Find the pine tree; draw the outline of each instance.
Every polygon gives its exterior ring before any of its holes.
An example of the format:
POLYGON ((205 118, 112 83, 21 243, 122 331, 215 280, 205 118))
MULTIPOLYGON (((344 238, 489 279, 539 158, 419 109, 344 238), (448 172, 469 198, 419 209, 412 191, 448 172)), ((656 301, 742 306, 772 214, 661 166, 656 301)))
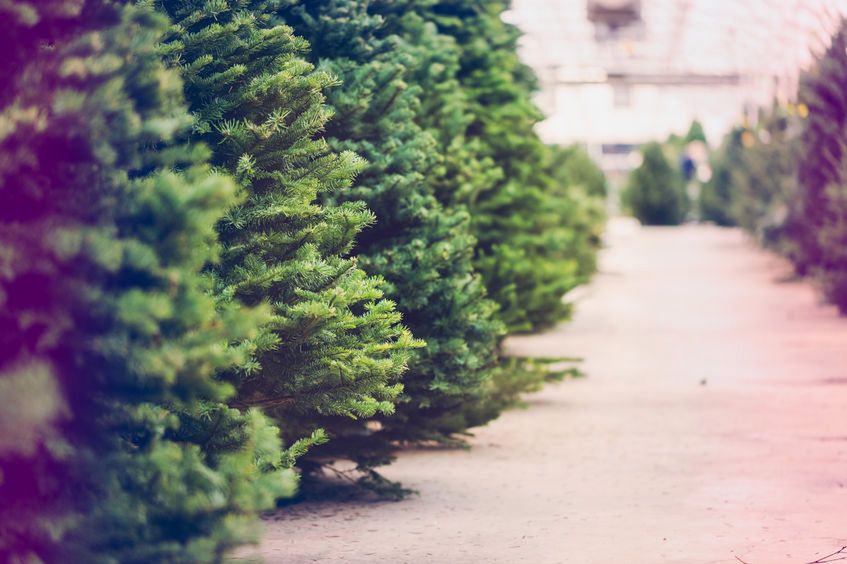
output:
POLYGON ((337 151, 354 151, 369 161, 350 190, 335 194, 334 201, 364 202, 376 215, 376 225, 360 235, 355 250, 365 271, 387 279, 386 295, 395 300, 413 334, 427 342, 413 357, 404 379, 405 391, 394 414, 378 418, 378 431, 364 432, 361 424, 338 418, 324 423, 334 441, 314 453, 319 457, 342 456, 355 458, 361 470, 385 461, 397 441, 444 440, 455 430, 447 418, 469 400, 480 396, 496 362, 495 347, 502 328, 494 318, 494 304, 485 299, 485 290, 472 265, 475 241, 469 231, 469 216, 462 205, 444 206, 434 197, 444 157, 434 137, 415 122, 422 118, 421 91, 415 76, 424 64, 419 47, 387 29, 386 22, 397 7, 389 3, 351 0, 292 1, 279 13, 283 20, 313 44, 311 59, 319 64, 319 69, 340 78, 342 85, 330 91, 328 101, 335 115, 326 128, 326 138, 337 151))
POLYGON ((563 295, 580 282, 578 259, 572 255, 574 236, 571 228, 562 224, 560 211, 569 204, 559 198, 548 168, 549 151, 532 129, 541 116, 530 98, 536 86, 533 72, 519 61, 516 48, 519 31, 499 17, 509 4, 504 1, 482 2, 478 0, 434 0, 416 8, 425 20, 434 24, 440 34, 448 37, 455 50, 456 71, 455 79, 461 91, 460 96, 442 92, 448 112, 434 112, 423 125, 446 132, 458 131, 458 136, 444 135, 440 140, 448 148, 457 141, 473 154, 467 166, 455 162, 454 167, 467 171, 456 175, 453 184, 441 191, 442 197, 458 198, 469 206, 474 234, 478 240, 476 265, 483 277, 490 295, 500 305, 500 315, 510 332, 526 331, 550 325, 566 316, 570 309, 562 300, 563 295), (487 172, 474 178, 479 169, 487 172))
POLYGON ((644 225, 676 225, 684 221, 689 204, 681 174, 670 165, 659 143, 649 143, 642 149, 643 161, 630 175, 627 186, 622 196, 624 204, 644 225))
POLYGON ((281 469, 278 433, 258 411, 239 412, 224 405, 232 387, 213 377, 217 371, 244 362, 244 351, 227 343, 249 338, 266 316, 262 310, 217 310, 201 268, 216 257, 214 223, 234 201, 234 184, 226 177, 208 173, 206 148, 178 141, 191 121, 184 108, 179 77, 163 68, 155 49, 165 23, 147 9, 95 1, 16 4, 5 31, 22 41, 7 52, 13 64, 0 113, 0 199, 0 405, 0 554, 4 561, 87 562, 210 562, 220 560, 226 549, 249 539, 255 512, 294 490, 295 476, 281 469), (206 440, 213 430, 227 429, 229 442, 209 450, 206 440))
POLYGON ((325 438, 319 428, 327 417, 365 418, 392 413, 402 386, 398 380, 416 343, 399 323, 400 317, 392 301, 385 299, 382 278, 368 276, 348 254, 358 233, 375 219, 361 200, 322 206, 321 200, 348 190, 355 175, 365 169, 365 162, 351 151, 334 152, 320 135, 332 112, 324 105, 324 90, 338 85, 335 78, 305 61, 308 44, 283 25, 274 25, 277 3, 262 0, 217 2, 175 0, 161 3, 175 23, 160 52, 184 74, 186 95, 195 118, 195 137, 214 147, 214 165, 235 176, 246 200, 229 211, 217 227, 223 246, 221 265, 214 269, 221 299, 251 305, 270 303, 274 317, 259 337, 245 344, 254 359, 227 376, 238 389, 237 406, 261 406, 277 420, 287 441, 300 440, 296 455, 325 438))

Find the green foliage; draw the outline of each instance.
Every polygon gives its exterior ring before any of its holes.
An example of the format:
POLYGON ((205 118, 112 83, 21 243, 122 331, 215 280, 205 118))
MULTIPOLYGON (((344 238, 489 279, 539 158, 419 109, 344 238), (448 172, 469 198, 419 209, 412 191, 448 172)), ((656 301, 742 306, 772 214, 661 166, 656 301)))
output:
POLYGON ((710 221, 721 226, 734 226, 737 222, 733 209, 735 205, 738 188, 735 183, 734 177, 743 166, 743 149, 742 140, 743 128, 734 128, 725 138, 721 146, 709 156, 712 170, 712 177, 702 186, 698 201, 700 216, 704 221, 710 221))
POLYGON ((699 121, 695 119, 692 123, 684 139, 685 144, 697 141, 701 142, 705 144, 707 141, 704 130, 702 125, 699 121))
POLYGON ((233 388, 213 376, 217 371, 245 362, 244 351, 227 343, 250 338, 266 317, 263 309, 216 308, 202 267, 217 257, 214 223, 235 200, 234 184, 228 177, 209 173, 206 148, 178 141, 191 122, 185 110, 178 76, 163 69, 155 49, 165 23, 147 9, 90 1, 82 8, 75 2, 21 4, 10 34, 21 39, 34 32, 8 53, 15 70, 3 79, 12 84, 0 113, 2 153, 0 167, 0 352, 0 427, 18 429, 14 440, 0 439, 0 555, 15 562, 218 562, 226 549, 250 539, 256 511, 294 490, 295 476, 281 469, 277 430, 257 411, 240 412, 224 405, 233 388), (205 441, 218 426, 230 429, 230 441, 211 452, 205 441))
POLYGON ((579 266, 578 273, 581 283, 586 283, 596 269, 596 257, 600 244, 606 218, 605 204, 607 191, 605 176, 601 170, 581 147, 575 145, 568 147, 550 146, 548 168, 554 183, 550 191, 562 204, 559 209, 561 224, 569 228, 572 237, 569 252, 576 259, 579 266))
POLYGON ((322 72, 338 77, 342 85, 330 91, 328 101, 335 117, 327 124, 325 136, 331 147, 338 151, 354 151, 368 161, 350 190, 329 195, 333 202, 366 203, 376 216, 376 224, 359 236, 355 250, 364 271, 386 278, 386 295, 395 301, 413 335, 426 341, 426 347, 415 352, 404 378, 404 391, 394 413, 377 417, 378 424, 365 426, 348 418, 327 418, 321 422, 334 440, 314 452, 311 463, 338 456, 355 459, 361 470, 385 461, 397 441, 444 440, 455 430, 440 423, 446 413, 456 412, 467 400, 480 396, 495 364, 495 346, 503 328, 494 318, 495 305, 485 298, 485 290, 472 265, 475 241, 470 232, 470 217, 462 205, 440 203, 435 195, 442 180, 437 170, 447 158, 433 135, 418 124, 424 117, 423 90, 416 80, 429 63, 429 54, 388 28, 406 15, 395 5, 357 0, 291 1, 278 15, 315 46, 310 56, 322 72))
POLYGON ((237 406, 260 406, 276 418, 288 442, 310 436, 329 416, 361 418, 392 414, 403 385, 398 380, 416 343, 402 325, 393 302, 383 298, 386 286, 380 277, 367 276, 354 258, 346 258, 359 231, 374 222, 373 215, 360 200, 322 206, 321 199, 340 198, 367 164, 352 151, 334 151, 319 134, 332 113, 324 104, 324 90, 339 83, 334 77, 304 60, 308 44, 284 25, 275 25, 277 4, 260 0, 206 3, 199 1, 164 1, 161 6, 175 22, 161 49, 164 57, 183 71, 186 97, 195 116, 195 137, 215 147, 213 163, 235 176, 246 200, 231 209, 217 227, 223 247, 221 265, 214 269, 220 299, 254 305, 269 303, 274 317, 257 338, 242 343, 253 358, 227 376, 238 389, 237 406))
POLYGON ((509 3, 472 0, 143 0, 137 3, 102 0, 0 1, 5 74, 0 79, 0 414, 0 427, 16 431, 0 435, 0 556, 20 562, 218 562, 232 548, 254 538, 255 514, 297 490, 297 464, 308 472, 337 457, 354 460, 370 487, 392 494, 402 491, 372 470, 404 442, 461 443, 460 434, 518 403, 520 394, 572 372, 542 359, 498 359, 498 345, 505 332, 530 330, 556 323, 570 312, 561 296, 594 272, 606 186, 602 174, 580 149, 547 147, 533 131, 540 116, 531 99, 536 79, 515 54, 518 31, 499 18, 509 3))
POLYGON ((622 195, 623 203, 639 221, 647 225, 676 225, 683 222, 688 211, 689 203, 681 174, 670 165, 659 143, 649 143, 642 149, 643 161, 630 175, 626 189, 622 195))

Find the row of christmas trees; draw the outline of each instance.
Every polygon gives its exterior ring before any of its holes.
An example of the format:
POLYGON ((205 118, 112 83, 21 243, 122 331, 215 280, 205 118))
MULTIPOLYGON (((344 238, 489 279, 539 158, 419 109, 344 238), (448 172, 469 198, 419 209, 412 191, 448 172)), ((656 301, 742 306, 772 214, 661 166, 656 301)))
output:
POLYGON ((756 237, 762 244, 783 254, 791 260, 798 274, 812 276, 819 284, 826 298, 847 314, 847 21, 844 21, 831 39, 829 47, 802 78, 796 103, 778 104, 760 114, 756 124, 738 127, 729 133, 714 158, 712 180, 703 188, 702 205, 703 217, 725 225, 738 224, 756 237))
POLYGON ((500 19, 506 0, 167 0, 135 3, 112 0, 16 0, 0 5, 5 72, 0 79, 0 421, 0 554, 16 562, 213 562, 251 537, 256 512, 295 492, 299 478, 338 458, 350 459, 373 485, 384 485, 372 468, 388 461, 399 443, 452 440, 470 426, 483 423, 547 376, 528 361, 500 359, 497 346, 505 334, 552 325, 568 313, 560 297, 591 274, 602 218, 603 177, 581 151, 544 146, 532 130, 540 115, 530 100, 535 78, 516 56, 517 31, 500 19))

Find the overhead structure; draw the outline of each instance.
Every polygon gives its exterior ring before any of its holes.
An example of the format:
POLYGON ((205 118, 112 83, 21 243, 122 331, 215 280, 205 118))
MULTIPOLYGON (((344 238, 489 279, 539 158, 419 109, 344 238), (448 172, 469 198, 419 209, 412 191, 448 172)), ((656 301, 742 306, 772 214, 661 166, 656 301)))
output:
POLYGON ((615 29, 631 25, 641 20, 641 0, 587 0, 587 15, 589 20, 596 25, 598 24, 606 26, 611 29, 615 29))

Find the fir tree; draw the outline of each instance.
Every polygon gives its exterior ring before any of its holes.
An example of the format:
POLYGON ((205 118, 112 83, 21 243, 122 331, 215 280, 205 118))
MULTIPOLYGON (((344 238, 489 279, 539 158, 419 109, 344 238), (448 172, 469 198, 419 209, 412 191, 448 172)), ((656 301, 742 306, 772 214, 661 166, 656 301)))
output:
POLYGON ((643 161, 631 174, 626 188, 622 196, 625 205, 641 223, 648 225, 677 225, 685 219, 689 204, 681 174, 670 165, 661 145, 657 143, 649 143, 642 149, 643 161))
POLYGON ((7 29, 12 37, 24 38, 28 29, 35 33, 8 52, 14 70, 3 78, 14 88, 3 95, 0 171, 0 349, 0 498, 0 553, 5 561, 86 562, 210 562, 220 560, 226 549, 248 539, 256 510, 270 506, 276 497, 292 493, 294 474, 279 470, 281 454, 277 432, 258 411, 239 412, 224 405, 232 387, 214 378, 216 371, 244 362, 244 351, 227 343, 249 338, 266 315, 260 310, 217 310, 209 294, 210 283, 200 270, 216 256, 214 223, 234 201, 234 184, 226 177, 208 173, 206 148, 177 141, 191 121, 184 108, 179 77, 163 68, 154 47, 165 25, 147 9, 93 1, 20 4, 7 29), (213 430, 228 430, 228 442, 211 451, 205 443, 213 430))
POLYGON ((387 295, 394 300, 414 335, 426 341, 426 347, 413 356, 404 379, 405 391, 393 415, 379 417, 379 431, 366 433, 354 422, 337 418, 324 423, 334 441, 314 453, 321 457, 337 455, 355 458, 361 469, 383 462, 396 441, 443 440, 456 429, 445 420, 471 398, 479 397, 495 365, 495 347, 502 328, 494 318, 494 304, 485 299, 485 290, 472 265, 475 241, 469 231, 469 216, 462 205, 442 205, 435 196, 443 159, 436 139, 415 122, 422 120, 421 90, 415 79, 426 63, 419 48, 387 28, 385 21, 392 18, 397 7, 389 3, 350 0, 291 1, 279 16, 312 43, 311 59, 324 71, 340 78, 342 85, 330 91, 328 101, 335 115, 326 128, 326 138, 337 151, 354 151, 369 161, 350 190, 334 195, 334 201, 363 202, 376 214, 376 225, 359 236, 355 251, 367 273, 385 277, 387 295))
POLYGON ((455 76, 461 95, 455 96, 442 92, 448 112, 433 112, 425 122, 426 126, 447 132, 459 130, 458 136, 444 135, 441 140, 447 148, 458 139, 473 155, 467 167, 455 162, 456 168, 465 168, 467 174, 457 174, 449 189, 441 189, 442 197, 458 198, 470 207, 474 235, 478 238, 476 265, 481 273, 491 296, 500 305, 500 315, 510 331, 525 331, 550 325, 568 315, 569 309, 561 297, 580 282, 578 259, 572 254, 574 239, 572 228, 562 223, 561 210, 570 204, 560 199, 546 164, 549 158, 548 149, 532 129, 541 116, 530 97, 536 86, 533 72, 520 62, 515 48, 520 31, 500 18, 508 3, 503 1, 483 2, 476 0, 435 0, 417 8, 425 20, 434 23, 439 33, 450 38, 458 65, 455 76), (474 178, 475 172, 496 168, 474 178))
POLYGON ((253 360, 227 376, 238 389, 237 406, 262 406, 279 421, 285 439, 304 440, 294 454, 302 454, 305 446, 325 440, 318 428, 328 416, 363 418, 391 414, 402 387, 399 381, 412 348, 417 345, 403 326, 393 302, 383 297, 385 285, 380 277, 368 277, 353 258, 347 258, 357 234, 375 219, 361 200, 323 206, 320 201, 346 190, 366 163, 351 151, 333 151, 320 134, 332 112, 324 105, 324 90, 337 85, 336 78, 304 61, 308 45, 286 26, 273 24, 277 3, 259 0, 222 2, 164 1, 161 6, 176 22, 161 49, 163 56, 184 73, 186 97, 195 116, 195 136, 215 148, 213 163, 220 169, 235 175, 246 201, 230 210, 217 227, 223 246, 221 265, 214 269, 221 299, 252 305, 270 303, 274 317, 259 337, 245 344, 252 352, 253 360))
MULTIPOLYGON (((372 12, 382 16, 386 30, 403 38, 418 64, 413 67, 409 83, 420 86, 419 100, 422 110, 416 118, 419 124, 437 140, 442 157, 439 166, 429 170, 427 178, 433 185, 436 196, 448 209, 460 205, 469 206, 473 218, 482 211, 473 202, 484 201, 491 191, 503 186, 505 170, 496 164, 487 147, 488 138, 480 133, 473 88, 466 88, 462 80, 466 54, 456 36, 446 32, 465 23, 452 18, 442 19, 436 12, 439 1, 397 0, 390 2, 374 2, 372 12)), ((518 403, 521 392, 538 388, 546 381, 559 379, 569 371, 550 370, 550 363, 543 359, 501 359, 482 395, 452 410, 439 423, 441 428, 462 431, 470 427, 483 424, 495 417, 504 409, 518 403)), ((569 223, 575 216, 571 205, 579 196, 579 187, 570 192, 571 181, 553 177, 562 173, 547 146, 536 145, 544 158, 540 165, 545 181, 546 214, 536 216, 535 228, 550 236, 545 240, 556 244, 545 251, 555 249, 568 260, 574 276, 566 282, 569 289, 582 277, 580 259, 585 258, 586 271, 594 267, 593 250, 576 249, 573 244, 586 234, 574 232, 575 226, 569 223), (558 199, 565 190, 569 193, 567 199, 558 199)), ((484 29, 478 23, 479 12, 471 10, 465 14, 478 33, 484 29)), ((507 239, 513 236, 526 242, 526 234, 500 232, 507 239)), ((509 315, 527 316, 523 310, 513 307, 509 315)), ((597 210, 593 194, 588 207, 597 210)), ((539 279, 527 277, 528 284, 537 284, 539 279)), ((534 135, 530 128, 515 133, 534 135)), ((497 33, 500 28, 496 22, 489 29, 497 33)), ((539 263, 522 260, 521 267, 539 263)), ((497 108, 498 112, 508 112, 509 106, 497 108)), ((487 41, 484 35, 473 41, 487 41)), ((514 213, 503 208, 498 213, 514 213)), ((518 105, 526 99, 517 97, 518 105)), ((562 306, 558 313, 568 310, 562 306)), ((518 279, 512 276, 510 284, 518 279)), ((501 292, 501 298, 509 294, 501 292)))

